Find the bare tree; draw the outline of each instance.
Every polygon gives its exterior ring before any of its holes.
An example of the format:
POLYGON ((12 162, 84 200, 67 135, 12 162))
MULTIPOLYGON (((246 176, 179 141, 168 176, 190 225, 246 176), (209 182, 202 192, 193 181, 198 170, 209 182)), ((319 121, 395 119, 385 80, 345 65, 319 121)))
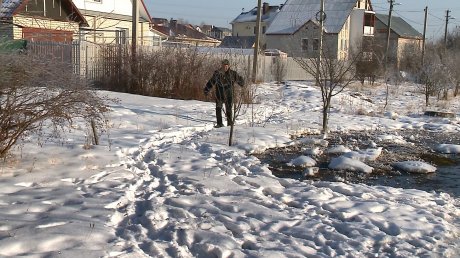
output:
POLYGON ((438 99, 443 92, 447 92, 449 85, 453 85, 452 84, 449 67, 446 66, 447 57, 442 49, 435 45, 430 47, 426 52, 427 57, 426 58, 427 62, 422 66, 421 71, 421 81, 423 86, 423 90, 425 95, 425 105, 427 106, 431 105, 429 100, 430 96, 438 95, 438 99))
POLYGON ((448 54, 445 59, 446 64, 446 68, 447 68, 449 72, 449 77, 453 88, 453 97, 457 97, 460 92, 460 66, 458 65, 458 61, 460 58, 460 50, 453 49, 448 52, 448 54))
POLYGON ((415 44, 406 44, 403 49, 401 53, 401 56, 399 62, 399 70, 406 72, 412 75, 417 75, 419 72, 421 68, 421 49, 415 44))
POLYGON ((243 87, 233 87, 233 99, 232 118, 229 136, 229 146, 233 146, 234 130, 236 123, 236 119, 242 114, 250 107, 252 116, 252 125, 254 122, 255 117, 254 110, 254 102, 257 92, 257 84, 248 84, 250 76, 250 72, 248 60, 243 56, 237 54, 233 54, 230 58, 230 62, 232 62, 235 68, 244 79, 246 85, 240 85, 243 87))
POLYGON ((0 157, 4 158, 10 149, 22 139, 29 135, 35 135, 39 137, 59 137, 65 128, 69 128, 78 118, 93 122, 94 127, 102 126, 104 122, 104 115, 108 110, 105 104, 105 100, 99 96, 94 91, 87 87, 87 83, 72 73, 72 67, 68 64, 64 64, 24 55, 0 54, 0 62, 2 66, 0 73, 0 125, 0 157), (43 130, 49 126, 53 135, 44 135, 50 130, 43 130))
POLYGON ((232 92, 233 90, 232 115, 232 120, 230 126, 229 140, 228 142, 229 146, 233 146, 234 131, 236 119, 242 114, 244 105, 244 103, 248 103, 248 99, 250 90, 242 88, 234 87, 233 88, 232 92))
POLYGON ((327 136, 329 113, 330 111, 332 98, 342 92, 356 77, 356 63, 361 57, 361 52, 345 59, 339 59, 332 57, 332 51, 325 50, 323 53, 323 58, 321 58, 321 62, 317 62, 317 59, 297 57, 293 58, 305 71, 316 79, 316 84, 320 87, 323 107, 322 108, 322 133, 327 136))

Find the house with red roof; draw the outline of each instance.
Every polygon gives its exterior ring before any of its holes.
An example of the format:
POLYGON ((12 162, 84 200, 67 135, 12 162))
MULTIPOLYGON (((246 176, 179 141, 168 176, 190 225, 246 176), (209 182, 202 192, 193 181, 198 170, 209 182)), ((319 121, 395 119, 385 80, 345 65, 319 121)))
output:
POLYGON ((88 25, 86 20, 71 0, 37 0, 33 1, 27 0, 3 0, 0 5, 0 35, 7 39, 26 39, 30 41, 65 42, 70 42, 74 39, 74 35, 78 33, 79 29, 88 25))

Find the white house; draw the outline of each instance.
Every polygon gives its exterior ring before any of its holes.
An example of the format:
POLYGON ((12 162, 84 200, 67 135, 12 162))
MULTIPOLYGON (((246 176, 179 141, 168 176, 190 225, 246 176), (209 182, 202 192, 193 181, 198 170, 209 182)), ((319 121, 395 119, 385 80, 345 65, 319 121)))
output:
MULTIPOLYGON (((364 42, 374 36, 375 13, 373 10, 370 0, 326 0, 324 10, 326 17, 324 23, 324 48, 332 58, 344 59, 354 51, 359 51, 363 45, 364 42)), ((287 0, 269 27, 266 33, 266 40, 267 48, 281 50, 292 56, 314 57, 318 55, 318 51, 320 30, 318 21, 321 0, 287 0)))
MULTIPOLYGON (((95 43, 122 44, 127 44, 131 41, 132 19, 132 10, 133 4, 132 0, 72 0, 88 22, 89 27, 80 29, 81 40, 84 40, 95 43)), ((155 45, 159 43, 160 36, 152 29, 151 22, 151 17, 143 0, 137 0, 139 8, 138 40, 140 45, 155 45)))
MULTIPOLYGON (((237 41, 240 37, 242 38, 255 37, 256 35, 257 7, 256 7, 251 10, 247 12, 243 12, 240 14, 231 22, 232 26, 232 35, 237 41)), ((266 48, 265 43, 265 34, 268 28, 282 7, 282 5, 271 6, 268 2, 264 2, 262 6, 261 15, 261 32, 262 34, 260 40, 262 48, 266 48)))

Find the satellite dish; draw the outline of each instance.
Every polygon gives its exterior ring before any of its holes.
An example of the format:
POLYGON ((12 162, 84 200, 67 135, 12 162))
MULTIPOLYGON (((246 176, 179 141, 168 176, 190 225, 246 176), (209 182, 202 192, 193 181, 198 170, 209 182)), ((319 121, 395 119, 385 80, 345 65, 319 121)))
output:
POLYGON ((316 14, 316 20, 320 22, 324 22, 326 19, 326 13, 323 11, 318 11, 316 14))

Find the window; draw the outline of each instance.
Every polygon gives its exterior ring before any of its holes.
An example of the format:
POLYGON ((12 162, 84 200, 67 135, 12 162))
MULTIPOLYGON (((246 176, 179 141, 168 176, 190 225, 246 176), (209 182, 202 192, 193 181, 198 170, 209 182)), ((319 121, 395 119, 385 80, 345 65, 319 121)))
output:
POLYGON ((303 51, 308 51, 308 49, 309 45, 308 47, 309 41, 308 43, 308 38, 304 38, 302 39, 301 40, 301 47, 303 51))
POLYGON ((262 33, 265 34, 266 30, 266 26, 263 26, 262 29, 262 33))
POLYGON ((319 48, 319 39, 313 39, 313 50, 317 51, 319 48))
POLYGON ((116 34, 116 40, 115 38, 116 44, 127 44, 128 33, 128 29, 124 28, 116 28, 119 29, 115 32, 116 34))

